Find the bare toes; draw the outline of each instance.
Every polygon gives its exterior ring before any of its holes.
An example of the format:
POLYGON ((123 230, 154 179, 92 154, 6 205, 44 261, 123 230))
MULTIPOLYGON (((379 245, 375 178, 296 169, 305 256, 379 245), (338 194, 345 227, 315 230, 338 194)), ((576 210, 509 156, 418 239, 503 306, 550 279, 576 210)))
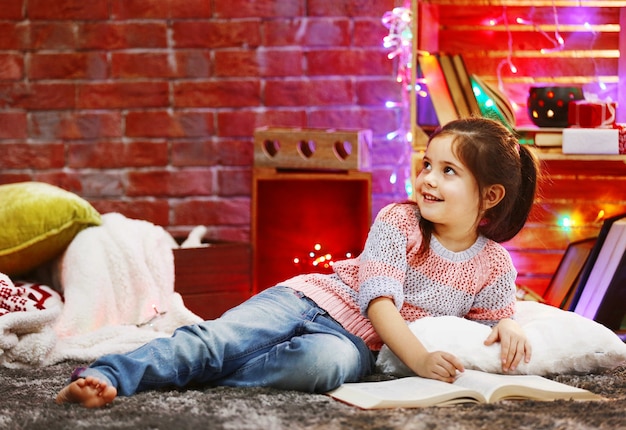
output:
POLYGON ((100 407, 112 402, 115 398, 117 394, 117 390, 93 377, 88 377, 74 381, 60 391, 56 399, 56 403, 78 403, 85 407, 90 408, 100 407))

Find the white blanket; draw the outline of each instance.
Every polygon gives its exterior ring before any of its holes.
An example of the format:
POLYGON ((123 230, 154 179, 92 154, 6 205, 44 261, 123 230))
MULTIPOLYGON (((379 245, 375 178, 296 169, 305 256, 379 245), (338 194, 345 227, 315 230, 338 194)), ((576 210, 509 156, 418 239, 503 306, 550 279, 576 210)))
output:
MULTIPOLYGON (((58 265, 58 274, 64 302, 51 290, 50 296, 36 308, 31 307, 0 314, 0 364, 7 367, 44 366, 70 359, 88 362, 103 354, 129 351, 156 337, 170 336, 176 328, 202 320, 186 308, 180 295, 174 291, 174 273, 173 250, 178 245, 164 229, 146 221, 129 219, 117 213, 104 214, 102 226, 86 228, 78 234, 67 248, 58 265)), ((0 278, 9 287, 18 288, 7 277, 0 278)), ((18 289, 14 294, 22 294, 18 289)), ((7 298, 0 297, 5 303, 7 298)))

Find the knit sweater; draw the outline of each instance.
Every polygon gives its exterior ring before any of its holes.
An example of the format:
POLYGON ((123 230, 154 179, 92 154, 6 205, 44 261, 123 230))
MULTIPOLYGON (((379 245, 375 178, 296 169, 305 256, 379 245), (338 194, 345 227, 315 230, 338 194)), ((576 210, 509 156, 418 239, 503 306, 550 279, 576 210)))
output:
POLYGON ((370 302, 377 297, 390 297, 407 323, 428 316, 442 316, 449 315, 463 317, 493 326, 501 319, 513 316, 515 307, 515 280, 517 275, 508 252, 499 244, 482 236, 469 248, 460 252, 453 252, 443 247, 435 237, 431 238, 430 251, 425 257, 417 255, 423 237, 419 228, 419 212, 415 204, 406 203, 388 205, 379 212, 369 232, 363 251, 358 257, 337 262, 333 266, 334 273, 301 275, 281 283, 303 293, 313 300, 349 331, 363 339, 371 350, 380 350, 382 342, 367 317, 367 310, 370 302))

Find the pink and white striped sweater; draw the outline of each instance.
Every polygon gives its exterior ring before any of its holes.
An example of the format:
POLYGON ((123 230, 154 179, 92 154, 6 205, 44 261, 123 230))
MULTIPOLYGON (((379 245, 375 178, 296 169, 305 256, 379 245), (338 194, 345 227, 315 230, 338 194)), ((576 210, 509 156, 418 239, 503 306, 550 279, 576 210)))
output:
POLYGON ((513 316, 515 308, 515 281, 517 273, 513 265, 509 254, 501 245, 482 236, 467 250, 460 252, 453 252, 446 249, 433 237, 430 244, 431 250, 426 258, 417 256, 422 237, 418 224, 419 214, 416 204, 390 204, 379 212, 370 230, 363 252, 355 258, 337 262, 333 265, 334 274, 308 274, 298 276, 281 283, 307 295, 352 333, 364 339, 371 350, 380 350, 382 342, 366 316, 368 305, 373 299, 383 296, 391 297, 407 323, 426 316, 438 316, 451 315, 466 318, 493 326, 501 319, 513 316))

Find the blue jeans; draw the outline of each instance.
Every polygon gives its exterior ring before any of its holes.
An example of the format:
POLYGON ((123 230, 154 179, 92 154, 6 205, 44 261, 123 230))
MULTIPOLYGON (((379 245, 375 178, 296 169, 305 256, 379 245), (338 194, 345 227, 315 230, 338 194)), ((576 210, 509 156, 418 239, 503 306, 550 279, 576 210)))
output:
POLYGON ((104 355, 78 374, 79 378, 91 375, 107 381, 118 390, 118 394, 127 396, 141 391, 171 386, 182 387, 192 384, 235 386, 243 387, 264 386, 281 389, 323 393, 333 389, 345 382, 355 382, 374 371, 375 358, 362 339, 348 332, 312 300, 288 287, 278 286, 266 290, 227 312, 220 318, 177 329, 171 337, 156 339, 130 353, 104 355))

